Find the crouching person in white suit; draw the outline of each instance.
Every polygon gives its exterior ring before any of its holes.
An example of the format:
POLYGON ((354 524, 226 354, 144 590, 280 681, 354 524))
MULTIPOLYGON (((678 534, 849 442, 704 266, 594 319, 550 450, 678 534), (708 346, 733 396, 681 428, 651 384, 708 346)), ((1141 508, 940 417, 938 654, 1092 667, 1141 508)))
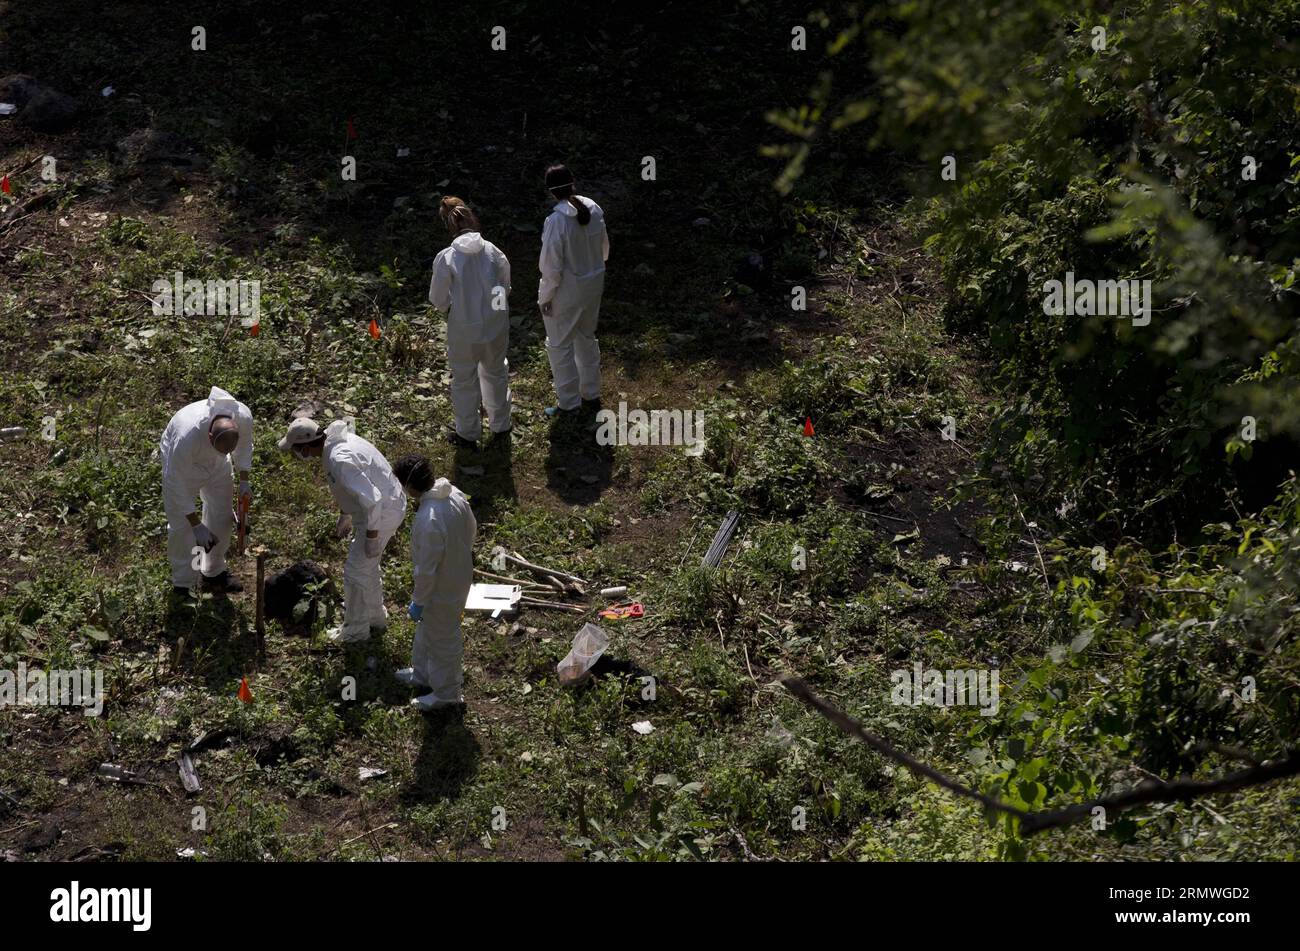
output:
POLYGON ((247 407, 221 388, 212 387, 208 399, 187 404, 172 417, 159 442, 164 505, 168 520, 168 553, 174 594, 183 595, 193 588, 202 574, 204 589, 223 593, 242 591, 242 585, 230 576, 225 561, 234 523, 234 468, 239 472, 240 497, 251 503, 251 474, 253 439, 253 417, 247 407), (202 498, 202 516, 196 511, 195 496, 202 498))
POLYGON ((370 442, 350 431, 344 420, 333 421, 323 431, 315 421, 304 418, 293 421, 285 437, 278 442, 279 448, 302 458, 321 458, 329 487, 341 514, 335 529, 340 539, 352 531, 353 537, 344 566, 344 617, 342 625, 329 633, 330 640, 337 644, 364 642, 373 634, 386 630, 387 622, 380 561, 384 549, 404 518, 406 497, 386 458, 370 442))
POLYGON ((476 520, 465 495, 444 478, 434 480, 428 459, 413 455, 401 458, 393 469, 409 495, 418 499, 418 509, 412 527, 413 591, 408 613, 416 623, 411 667, 396 671, 398 681, 428 692, 412 700, 412 704, 426 711, 462 703, 463 641, 460 623, 473 578, 473 547, 477 530, 476 520))

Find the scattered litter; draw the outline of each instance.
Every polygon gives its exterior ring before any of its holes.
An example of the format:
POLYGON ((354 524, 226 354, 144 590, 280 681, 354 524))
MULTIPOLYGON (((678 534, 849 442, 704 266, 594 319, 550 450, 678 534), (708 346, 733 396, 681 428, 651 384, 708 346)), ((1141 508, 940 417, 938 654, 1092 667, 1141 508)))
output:
POLYGON ((21 426, 13 426, 0 429, 0 440, 12 440, 22 437, 27 430, 21 426))
POLYGON ((188 794, 192 794, 201 791, 201 785, 191 758, 188 752, 182 752, 177 761, 182 784, 188 794))
POLYGON ((698 217, 692 223, 694 227, 706 227, 711 224, 711 220, 706 217, 698 217))
POLYGON ((640 735, 648 735, 653 732, 654 728, 651 722, 647 720, 643 721, 639 721, 632 724, 632 729, 640 735))
POLYGON ((387 775, 388 770, 380 768, 370 767, 360 767, 358 771, 360 781, 365 781, 387 775))
POLYGON ((586 622, 575 637, 570 651, 557 665, 560 686, 575 686, 585 681, 590 674, 591 669, 610 644, 606 633, 597 625, 586 622))
POLYGON ((612 620, 629 619, 641 619, 644 615, 644 606, 640 603, 631 603, 620 605, 616 605, 599 612, 599 616, 612 620))
POLYGON ((101 92, 102 97, 111 97, 115 92, 115 88, 111 85, 103 88, 101 92))
POLYGON ((404 158, 409 157, 410 153, 410 148, 398 148, 396 151, 396 158, 404 158))
POLYGON ((516 610, 522 594, 522 588, 518 585, 475 583, 471 587, 464 608, 466 610, 491 612, 493 618, 499 617, 502 612, 516 610))
POLYGON ((708 550, 702 560, 702 564, 715 569, 719 566, 724 556, 736 529, 740 517, 738 512, 733 510, 728 513, 714 537, 708 550))
POLYGON ((201 857, 206 858, 209 854, 203 850, 197 850, 192 847, 186 847, 177 850, 176 854, 178 858, 187 859, 193 859, 201 857))
POLYGON ((127 782, 138 783, 142 782, 134 773, 118 765, 107 763, 103 763, 98 768, 96 774, 102 777, 118 782, 127 782))
POLYGON ((795 737, 787 727, 777 718, 773 716, 771 725, 766 734, 768 740, 777 746, 782 749, 787 749, 794 741, 795 737))
POLYGON ((11 115, 17 112, 17 105, 10 103, 0 103, 0 115, 11 115))
POLYGON ((235 735, 233 730, 223 728, 214 730, 201 732, 183 751, 192 756, 222 744, 229 740, 235 735))
POLYGON ((611 599, 624 598, 627 594, 628 590, 628 586, 616 586, 607 588, 601 589, 599 593, 601 597, 611 599))

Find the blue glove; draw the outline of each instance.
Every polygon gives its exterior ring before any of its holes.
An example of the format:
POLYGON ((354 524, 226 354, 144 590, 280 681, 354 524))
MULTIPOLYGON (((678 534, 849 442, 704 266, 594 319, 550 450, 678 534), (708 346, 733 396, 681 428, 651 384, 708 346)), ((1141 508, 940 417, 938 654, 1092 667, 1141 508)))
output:
POLYGON ((423 615, 424 607, 414 602, 411 602, 408 607, 408 616, 415 621, 419 621, 423 615))

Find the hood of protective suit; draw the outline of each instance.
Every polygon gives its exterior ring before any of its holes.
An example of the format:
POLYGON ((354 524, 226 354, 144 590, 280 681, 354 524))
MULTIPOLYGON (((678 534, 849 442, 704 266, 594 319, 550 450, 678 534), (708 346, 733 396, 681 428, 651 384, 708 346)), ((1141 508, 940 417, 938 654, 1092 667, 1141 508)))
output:
POLYGON ((437 499, 444 499, 450 496, 453 488, 452 484, 445 478, 440 477, 436 481, 434 485, 425 495, 437 499))
POLYGON ((325 432, 327 442, 338 440, 347 434, 348 430, 347 422, 344 420, 336 420, 327 425, 325 432))
POLYGON ((218 387, 213 386, 207 399, 208 417, 210 419, 219 415, 228 415, 234 417, 241 404, 228 392, 218 387))
POLYGON ((458 251, 468 254, 480 254, 484 249, 486 243, 479 232, 467 232, 456 237, 451 243, 452 247, 458 251))

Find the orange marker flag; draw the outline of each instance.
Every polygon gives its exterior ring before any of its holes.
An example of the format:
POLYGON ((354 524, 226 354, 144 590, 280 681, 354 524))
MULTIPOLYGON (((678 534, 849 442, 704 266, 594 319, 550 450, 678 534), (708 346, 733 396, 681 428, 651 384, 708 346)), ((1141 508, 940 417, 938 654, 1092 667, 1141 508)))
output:
POLYGON ((258 336, 260 332, 260 321, 249 326, 250 335, 254 337, 258 336))
POLYGON ((7 175, 4 175, 0 180, 0 191, 6 194, 10 194, 13 192, 7 175))
POLYGON ((253 702, 253 697, 245 676, 241 681, 240 687, 238 693, 238 697, 243 703, 250 704, 253 702))
POLYGON ((372 318, 369 325, 369 333, 372 338, 379 339, 381 334, 381 331, 375 318, 372 318))
POLYGON ((810 417, 806 417, 805 423, 803 429, 803 435, 806 437, 812 437, 814 434, 814 428, 812 423, 810 417))

